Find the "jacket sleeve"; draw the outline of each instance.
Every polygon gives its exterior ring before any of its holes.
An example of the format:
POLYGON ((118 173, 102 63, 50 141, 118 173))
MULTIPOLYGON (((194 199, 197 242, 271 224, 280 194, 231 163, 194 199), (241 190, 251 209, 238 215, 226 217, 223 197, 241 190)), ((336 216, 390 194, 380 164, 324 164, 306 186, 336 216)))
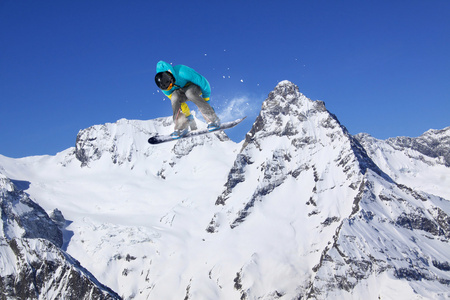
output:
POLYGON ((209 83, 206 78, 201 75, 191 68, 184 65, 182 69, 181 67, 178 75, 186 80, 195 84, 200 87, 200 88, 202 92, 202 96, 205 100, 209 100, 211 92, 210 84, 209 83))

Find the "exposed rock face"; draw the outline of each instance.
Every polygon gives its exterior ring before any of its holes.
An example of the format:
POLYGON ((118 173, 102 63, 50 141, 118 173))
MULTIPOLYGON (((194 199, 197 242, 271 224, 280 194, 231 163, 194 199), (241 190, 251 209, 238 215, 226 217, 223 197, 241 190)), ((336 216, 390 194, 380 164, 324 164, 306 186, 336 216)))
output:
POLYGON ((366 148, 372 152, 376 151, 372 146, 379 144, 383 144, 383 148, 390 147, 392 151, 398 151, 403 153, 413 159, 418 159, 430 163, 429 161, 420 156, 421 155, 430 158, 441 158, 434 161, 436 163, 445 165, 446 167, 450 167, 450 126, 441 130, 429 130, 422 135, 416 138, 408 137, 400 137, 390 138, 384 141, 379 140, 372 137, 368 134, 359 134, 355 136, 366 148))
POLYGON ((58 227, 49 217, 45 211, 37 204, 30 199, 23 191, 17 189, 11 181, 0 173, 0 199, 2 222, 2 231, 6 239, 10 240, 16 238, 37 238, 46 239, 58 247, 62 246, 63 239, 61 230, 58 227))
MULTIPOLYGON (((103 156, 111 158, 112 163, 120 165, 132 161, 134 157, 144 149, 142 146, 147 146, 147 139, 158 132, 167 131, 171 123, 170 118, 160 118, 151 123, 142 121, 121 119, 116 123, 109 123, 102 125, 96 125, 80 131, 77 136, 76 141, 75 154, 77 159, 81 162, 81 166, 87 166, 91 163, 101 159, 103 156)), ((143 155, 149 155, 145 150, 143 155)))
MULTIPOLYGON (((170 134, 173 130, 173 125, 171 116, 148 121, 130 120, 122 119, 115 123, 109 123, 102 125, 95 125, 79 132, 76 139, 75 156, 81 163, 82 167, 88 166, 92 163, 99 160, 103 157, 110 159, 112 163, 118 165, 127 164, 133 166, 137 160, 148 158, 152 154, 153 148, 149 145, 147 141, 149 137, 159 134, 170 134)), ((195 147, 210 143, 216 139, 223 141, 229 141, 228 135, 221 131, 213 134, 198 136, 188 139, 183 139, 161 146, 157 146, 173 154, 173 158, 179 158, 188 155, 195 147)), ((198 119, 196 123, 201 123, 198 119)), ((202 123, 201 126, 207 126, 202 123)))
POLYGON ((407 137, 401 137, 391 138, 387 140, 387 143, 391 145, 394 148, 403 151, 406 149, 410 149, 415 150, 421 153, 426 156, 434 158, 443 157, 443 162, 446 167, 450 167, 450 127, 440 130, 429 130, 419 137, 415 138, 407 137))
POLYGON ((100 284, 92 275, 79 265, 79 263, 48 241, 43 239, 17 239, 15 238, 6 243, 2 240, 1 248, 2 254, 2 260, 6 259, 15 268, 10 272, 4 273, 0 278, 0 289, 5 297, 16 299, 121 299, 118 295, 106 287, 100 284))
POLYGON ((355 137, 366 150, 371 159, 385 172, 398 183, 407 186, 440 196, 450 200, 450 174, 449 170, 450 136, 450 126, 442 130, 429 130, 419 137, 416 138, 404 137, 391 138, 386 140, 379 140, 367 134, 358 134, 355 137))
POLYGON ((59 229, 64 229, 66 222, 66 221, 62 213, 59 209, 54 209, 50 215, 51 220, 57 225, 59 229))
POLYGON ((448 201, 431 195, 417 193, 400 185, 383 182, 378 175, 369 172, 365 177, 355 202, 357 207, 351 215, 341 223, 334 236, 334 242, 324 250, 320 262, 315 268, 316 273, 308 297, 312 299, 322 299, 336 294, 338 290, 352 291, 363 281, 374 275, 378 276, 385 272, 392 274, 395 278, 408 280, 412 286, 420 285, 422 280, 433 282, 446 286, 450 284, 450 280, 448 272, 442 270, 446 268, 449 258, 443 253, 449 248, 449 215, 442 210, 439 206, 446 205, 448 201), (438 251, 432 254, 427 250, 430 246, 438 251))
POLYGON ((0 204, 1 208, 0 241, 0 289, 3 299, 121 299, 118 295, 100 283, 74 259, 60 249, 63 239, 61 230, 55 222, 51 220, 42 208, 34 202, 22 191, 18 190, 8 178, 0 173, 0 204))

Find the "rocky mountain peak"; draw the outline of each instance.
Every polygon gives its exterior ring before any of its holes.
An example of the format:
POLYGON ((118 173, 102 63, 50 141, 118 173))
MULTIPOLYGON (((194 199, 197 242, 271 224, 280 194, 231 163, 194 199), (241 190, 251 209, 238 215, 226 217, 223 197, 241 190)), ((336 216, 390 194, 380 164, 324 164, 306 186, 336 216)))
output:
POLYGON ((299 87, 289 81, 282 81, 277 85, 273 91, 269 93, 268 98, 263 102, 261 110, 253 126, 248 134, 247 133, 245 144, 247 144, 257 137, 262 137, 270 135, 292 135, 296 133, 294 126, 294 120, 303 121, 307 119, 307 113, 310 108, 314 109, 316 106, 319 110, 324 109, 323 103, 319 101, 315 103, 299 92, 299 87), (294 119, 290 122, 286 122, 285 117, 289 116, 294 119))
POLYGON ((262 139, 272 136, 285 137, 290 139, 291 146, 298 149, 307 146, 312 147, 315 143, 324 146, 337 140, 342 141, 347 140, 356 158, 360 165, 361 171, 364 173, 367 168, 371 168, 378 174, 387 177, 373 162, 368 156, 364 149, 357 140, 350 135, 345 127, 341 125, 336 116, 327 110, 323 101, 318 100, 314 101, 308 98, 300 92, 298 86, 289 81, 281 81, 269 95, 267 99, 263 102, 261 111, 256 120, 253 126, 247 135, 242 149, 253 143, 257 148, 261 148, 260 144, 262 139))
POLYGON ((373 151, 376 144, 384 144, 390 147, 394 150, 403 152, 412 158, 419 158, 417 157, 413 157, 411 150, 427 157, 432 158, 437 158, 436 162, 445 165, 446 167, 450 167, 450 127, 445 128, 440 130, 430 129, 418 137, 409 137, 403 136, 390 138, 384 141, 377 139, 366 133, 362 133, 355 135, 355 138, 363 144, 366 149, 373 151))
MULTIPOLYGON (((114 123, 108 123, 101 125, 95 125, 79 131, 76 139, 75 156, 81 163, 82 167, 88 166, 93 162, 105 159, 116 165, 120 165, 127 164, 133 167, 137 160, 146 158, 154 154, 155 148, 150 146, 147 141, 149 137, 159 134, 160 135, 170 134, 173 130, 173 124, 172 117, 165 117, 146 121, 121 119, 114 123)), ((212 135, 207 135, 199 136, 188 139, 184 139, 162 145, 158 145, 158 149, 165 152, 174 157, 180 157, 185 156, 191 152, 195 147, 210 143, 214 140, 225 141, 230 141, 224 132, 218 132, 212 135)), ((198 126, 206 128, 206 124, 196 119, 198 126)), ((166 156, 165 160, 170 159, 166 156)))
POLYGON ((355 138, 363 147, 372 160, 387 174, 396 182, 404 185, 411 186, 435 195, 450 199, 450 179, 449 175, 450 149, 450 142, 449 138, 450 126, 441 130, 430 130, 418 137, 398 137, 381 140, 373 137, 366 133, 356 135, 355 138))
POLYGON ((390 138, 387 142, 395 148, 398 149, 403 149, 408 148, 419 152, 426 156, 434 158, 439 157, 443 157, 443 162, 446 167, 450 167, 450 126, 441 130, 429 130, 422 135, 416 138, 406 137, 402 137, 390 138))
MULTIPOLYGON (((228 178, 224 191, 217 199, 216 204, 227 206, 234 202, 233 197, 237 190, 244 189, 250 192, 244 199, 250 199, 242 208, 235 208, 236 214, 234 218, 230 220, 230 226, 233 228, 244 222, 258 203, 264 201, 273 192, 282 188, 286 181, 301 181, 300 185, 311 186, 310 196, 305 201, 309 206, 311 216, 319 213, 317 206, 324 205, 320 192, 332 189, 341 190, 341 194, 347 194, 351 200, 362 182, 362 175, 369 169, 389 180, 388 176, 379 169, 368 156, 364 149, 348 132, 345 127, 341 125, 336 117, 325 108, 324 102, 310 100, 300 92, 297 86, 288 81, 282 81, 268 96, 262 105, 262 109, 246 139, 242 149, 229 173, 228 178)), ((214 226, 217 222, 213 219, 207 231, 216 232, 214 226)), ((353 199, 344 206, 351 212, 353 199)), ((229 212, 234 209, 226 208, 229 212)), ((338 216, 326 216, 332 218, 338 216)))
MULTIPOLYGON (((332 293, 352 292, 359 282, 377 274, 392 271, 394 278, 417 282, 424 279, 437 285, 448 285, 448 276, 442 269, 448 270, 446 258, 439 254, 429 256, 428 260, 423 260, 430 239, 437 239, 436 247, 448 248, 449 216, 446 209, 448 201, 425 193, 417 192, 407 186, 397 183, 374 163, 360 141, 349 134, 334 115, 327 110, 323 102, 307 99, 291 82, 285 81, 279 84, 263 103, 261 111, 230 171, 222 193, 217 199, 218 212, 214 214, 206 231, 212 234, 218 234, 238 228, 241 232, 256 224, 259 230, 263 230, 267 239, 276 239, 277 232, 270 237, 270 224, 290 223, 285 227, 296 234, 302 232, 298 244, 305 242, 305 250, 301 259, 318 262, 311 267, 311 279, 305 279, 308 299, 339 298, 332 293), (413 235, 412 242, 406 240, 394 245, 386 245, 389 240, 400 241, 402 236, 413 235), (381 233, 391 235, 375 240, 381 233), (280 217, 271 217, 270 208, 280 217), (406 259, 401 254, 411 248, 406 259), (378 244, 374 249, 368 251, 372 244, 378 244), (308 232, 303 232, 303 226, 308 227, 308 232), (425 266, 433 266, 428 272, 425 266)), ((240 271, 238 278, 250 276, 250 267, 240 271)), ((426 137, 428 142, 437 140, 434 132, 426 137)), ((443 135, 439 140, 445 140, 445 134, 438 132, 443 135)), ((247 291, 242 287, 243 296, 247 291)))
POLYGON ((108 123, 101 125, 95 125, 81 131, 77 134, 75 152, 76 158, 80 161, 82 166, 88 166, 89 164, 102 158, 110 158, 113 163, 120 165, 126 162, 131 162, 139 152, 140 149, 144 149, 143 145, 147 145, 147 138, 159 132, 168 132, 168 128, 170 124, 170 120, 166 117, 147 122, 143 121, 122 119, 114 123, 108 123))

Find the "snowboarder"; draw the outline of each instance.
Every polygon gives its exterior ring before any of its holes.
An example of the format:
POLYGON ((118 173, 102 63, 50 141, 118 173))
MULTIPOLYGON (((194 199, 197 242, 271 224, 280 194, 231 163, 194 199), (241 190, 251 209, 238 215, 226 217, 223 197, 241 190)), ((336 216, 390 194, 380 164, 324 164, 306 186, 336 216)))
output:
POLYGON ((186 101, 191 101, 197 106, 205 119, 208 123, 208 130, 213 131, 220 128, 220 121, 211 105, 209 104, 211 91, 210 85, 207 79, 188 66, 182 65, 172 65, 163 61, 158 61, 156 68, 156 73, 155 80, 156 84, 171 101, 173 111, 174 131, 171 135, 174 139, 185 136, 189 131, 189 127, 193 130, 197 129, 193 116, 190 113, 189 107, 187 106, 186 101))

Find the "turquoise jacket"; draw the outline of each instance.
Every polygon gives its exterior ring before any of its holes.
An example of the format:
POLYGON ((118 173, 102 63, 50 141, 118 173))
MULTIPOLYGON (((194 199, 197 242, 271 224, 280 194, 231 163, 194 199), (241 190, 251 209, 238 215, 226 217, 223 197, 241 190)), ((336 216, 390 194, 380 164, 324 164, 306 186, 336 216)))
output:
POLYGON ((183 65, 177 65, 173 66, 163 61, 158 61, 156 68, 157 73, 161 72, 170 71, 174 75, 175 79, 175 86, 168 91, 164 90, 162 92, 170 98, 171 98, 172 93, 177 89, 184 87, 188 84, 192 83, 200 87, 202 94, 203 98, 208 101, 210 97, 211 91, 210 85, 206 78, 201 75, 191 68, 187 66, 183 65))

